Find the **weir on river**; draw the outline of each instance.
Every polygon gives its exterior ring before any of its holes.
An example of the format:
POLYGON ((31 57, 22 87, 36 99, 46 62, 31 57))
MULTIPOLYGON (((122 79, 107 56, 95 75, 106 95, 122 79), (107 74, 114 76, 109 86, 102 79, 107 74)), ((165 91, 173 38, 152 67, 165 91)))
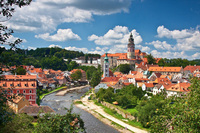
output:
MULTIPOLYGON (((71 91, 66 94, 67 95, 61 96, 56 96, 57 93, 53 93, 46 96, 42 99, 41 104, 42 105, 47 105, 51 107, 55 112, 59 114, 63 114, 64 115, 68 111, 64 109, 66 108, 70 108, 70 107, 73 102, 73 100, 80 99, 80 98, 83 94, 89 90, 89 87, 86 87, 82 89, 81 92, 71 91)), ((105 124, 99 120, 89 113, 75 106, 73 106, 73 113, 81 114, 80 115, 80 116, 83 120, 85 125, 86 131, 88 133, 119 133, 118 131, 111 127, 105 124)))

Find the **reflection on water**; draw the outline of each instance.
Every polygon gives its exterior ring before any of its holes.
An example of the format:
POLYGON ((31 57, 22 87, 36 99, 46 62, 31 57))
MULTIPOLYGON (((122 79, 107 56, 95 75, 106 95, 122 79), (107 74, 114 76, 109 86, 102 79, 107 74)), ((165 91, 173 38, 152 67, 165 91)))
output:
MULTIPOLYGON (((76 92, 71 92, 67 94, 64 96, 55 96, 56 93, 53 93, 47 96, 45 96, 41 102, 41 105, 47 105, 51 107, 52 109, 56 111, 56 113, 63 114, 64 114, 68 111, 65 110, 65 108, 70 108, 71 104, 72 104, 73 100, 77 99, 81 99, 80 98, 83 94, 89 90, 89 87, 85 87, 87 88, 82 89, 82 91, 76 92)), ((85 124, 86 132, 89 133, 119 133, 118 131, 107 125, 103 123, 94 117, 94 116, 87 112, 78 108, 75 106, 73 106, 73 112, 80 114, 80 115, 83 120, 85 124)))

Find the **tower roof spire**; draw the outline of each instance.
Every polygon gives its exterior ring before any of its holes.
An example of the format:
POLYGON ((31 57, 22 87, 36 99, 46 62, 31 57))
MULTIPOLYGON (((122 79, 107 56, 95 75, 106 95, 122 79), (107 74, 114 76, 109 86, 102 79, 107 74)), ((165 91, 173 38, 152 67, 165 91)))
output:
POLYGON ((131 32, 129 40, 129 43, 133 43, 134 41, 133 37, 132 32, 131 32))

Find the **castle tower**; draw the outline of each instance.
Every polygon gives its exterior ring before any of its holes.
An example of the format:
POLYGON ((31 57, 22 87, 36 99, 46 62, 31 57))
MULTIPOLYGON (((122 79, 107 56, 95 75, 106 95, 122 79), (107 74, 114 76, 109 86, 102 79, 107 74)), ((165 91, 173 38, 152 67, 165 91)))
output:
POLYGON ((103 70, 104 74, 103 72, 103 77, 109 77, 109 63, 107 53, 106 54, 106 55, 104 59, 104 66, 103 70))
POLYGON ((131 32, 128 45, 127 58, 130 59, 135 59, 135 46, 133 36, 131 32))

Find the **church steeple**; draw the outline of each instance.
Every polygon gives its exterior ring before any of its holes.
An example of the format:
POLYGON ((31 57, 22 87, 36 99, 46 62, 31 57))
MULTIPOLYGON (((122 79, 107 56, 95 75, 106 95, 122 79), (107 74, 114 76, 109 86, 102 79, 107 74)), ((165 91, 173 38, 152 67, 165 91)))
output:
POLYGON ((135 46, 133 36, 131 32, 128 45, 127 58, 130 59, 134 59, 135 57, 135 46))
POLYGON ((104 59, 104 66, 103 73, 104 71, 103 77, 109 77, 109 59, 106 52, 106 55, 104 59))

